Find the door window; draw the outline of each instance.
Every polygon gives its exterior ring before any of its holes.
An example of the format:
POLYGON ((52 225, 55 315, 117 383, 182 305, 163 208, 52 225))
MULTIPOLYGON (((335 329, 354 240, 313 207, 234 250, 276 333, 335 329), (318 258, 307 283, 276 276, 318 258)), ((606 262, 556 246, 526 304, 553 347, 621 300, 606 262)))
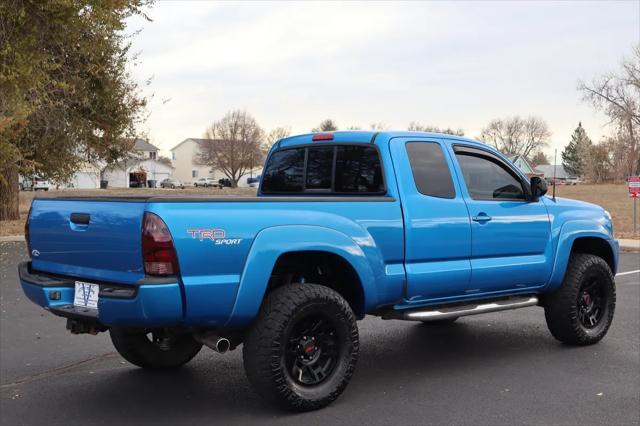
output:
POLYGON ((425 195, 443 198, 455 198, 455 192, 452 177, 441 147, 436 142, 410 142, 406 144, 406 148, 410 163, 415 184, 418 191, 425 195))
POLYGON ((525 200, 525 195, 521 181, 510 171, 497 160, 495 160, 488 156, 476 155, 465 152, 460 152, 456 154, 469 194, 473 199, 480 200, 525 200))

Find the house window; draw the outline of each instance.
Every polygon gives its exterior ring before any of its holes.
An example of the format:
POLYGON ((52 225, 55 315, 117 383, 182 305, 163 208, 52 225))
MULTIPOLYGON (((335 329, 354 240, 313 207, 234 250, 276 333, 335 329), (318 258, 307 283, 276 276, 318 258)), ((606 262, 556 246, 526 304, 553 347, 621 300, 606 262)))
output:
POLYGON ((198 170, 192 170, 192 178, 197 178, 198 176, 198 170))
POLYGON ((176 153, 174 152, 172 152, 172 160, 176 160, 176 153))
POLYGON ((149 158, 152 159, 156 159, 157 153, 155 151, 151 151, 150 153, 149 151, 149 158))

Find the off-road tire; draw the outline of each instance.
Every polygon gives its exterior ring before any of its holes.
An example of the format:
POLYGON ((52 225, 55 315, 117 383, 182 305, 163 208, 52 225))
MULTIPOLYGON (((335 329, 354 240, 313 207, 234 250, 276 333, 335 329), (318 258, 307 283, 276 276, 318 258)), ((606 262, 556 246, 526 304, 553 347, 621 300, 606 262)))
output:
POLYGON ((164 349, 150 340, 144 331, 134 331, 118 328, 109 329, 112 342, 118 352, 124 359, 137 366, 147 369, 160 370, 177 368, 185 364, 195 357, 202 348, 202 344, 195 341, 191 335, 187 334, 176 335, 171 337, 169 347, 164 349))
POLYGON ((608 264, 600 257, 588 254, 572 254, 562 285, 554 292, 544 297, 543 301, 547 325, 552 335, 561 342, 572 345, 590 345, 599 342, 606 334, 611 324, 614 315, 616 298, 614 277, 608 264), (580 319, 580 306, 584 287, 593 281, 597 281, 604 297, 602 312, 599 321, 591 328, 584 325, 580 319))
POLYGON ((244 365, 247 376, 257 393, 267 400, 282 408, 292 411, 308 411, 322 408, 334 401, 343 392, 353 375, 358 356, 359 344, 358 330, 355 317, 349 305, 343 297, 332 289, 320 285, 306 284, 291 284, 278 288, 267 296, 255 322, 245 338, 243 349, 244 365), (287 361, 296 331, 305 320, 318 317, 335 330, 331 333, 334 350, 338 352, 334 358, 333 369, 317 384, 307 385, 300 383, 292 374, 288 366, 287 361))

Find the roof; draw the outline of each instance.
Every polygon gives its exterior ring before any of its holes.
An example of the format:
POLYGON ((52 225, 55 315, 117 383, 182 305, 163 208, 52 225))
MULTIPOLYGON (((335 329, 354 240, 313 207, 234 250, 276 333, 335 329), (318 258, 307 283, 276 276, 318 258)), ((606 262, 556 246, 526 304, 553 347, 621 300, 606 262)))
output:
MULTIPOLYGON (((555 174, 556 178, 561 179, 565 179, 575 177, 568 173, 561 164, 555 165, 556 169, 555 174)), ((553 178, 554 174, 554 165, 540 165, 536 168, 543 173, 546 178, 553 178)))
POLYGON ((137 151, 158 151, 159 149, 155 146, 147 141, 143 139, 137 138, 136 140, 135 138, 133 149, 137 151))
MULTIPOLYGON (((478 141, 463 137, 454 135, 428 132, 402 131, 396 131, 384 130, 382 131, 342 131, 320 132, 318 133, 332 133, 334 136, 333 142, 339 142, 366 143, 374 141, 387 141, 397 137, 419 137, 421 138, 430 137, 448 140, 454 140, 488 148, 493 151, 496 151, 493 147, 478 141)), ((291 136, 282 139, 273 147, 276 148, 300 144, 309 143, 312 136, 316 133, 308 133, 299 135, 291 136)))
POLYGON ((185 143, 189 141, 193 141, 197 143, 198 144, 200 144, 205 141, 211 141, 215 139, 199 138, 188 138, 179 143, 177 145, 170 149, 170 151, 172 151, 176 149, 185 143))

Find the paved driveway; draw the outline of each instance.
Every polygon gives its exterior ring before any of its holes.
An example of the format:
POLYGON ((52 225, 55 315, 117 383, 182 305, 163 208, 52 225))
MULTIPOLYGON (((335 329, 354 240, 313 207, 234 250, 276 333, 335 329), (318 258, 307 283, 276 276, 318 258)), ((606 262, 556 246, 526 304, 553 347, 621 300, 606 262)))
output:
MULTIPOLYGON (((385 321, 371 317, 361 322, 361 355, 353 381, 339 400, 324 410, 303 414, 281 413, 261 401, 251 390, 243 371, 240 350, 222 356, 204 349, 193 362, 177 372, 159 373, 145 372, 124 362, 113 349, 107 334, 74 336, 65 331, 65 320, 51 316, 25 299, 19 287, 15 270, 18 262, 26 259, 24 243, 0 243, 0 371, 1 381, 0 418, 2 424, 209 424, 288 424, 292 425, 365 424, 638 424, 640 420, 640 273, 619 275, 617 314, 608 336, 598 345, 580 348, 565 346, 555 341, 547 331, 542 310, 536 307, 463 319, 451 326, 432 326, 400 321, 385 321)), ((640 269, 640 254, 622 254, 620 272, 640 269)))

